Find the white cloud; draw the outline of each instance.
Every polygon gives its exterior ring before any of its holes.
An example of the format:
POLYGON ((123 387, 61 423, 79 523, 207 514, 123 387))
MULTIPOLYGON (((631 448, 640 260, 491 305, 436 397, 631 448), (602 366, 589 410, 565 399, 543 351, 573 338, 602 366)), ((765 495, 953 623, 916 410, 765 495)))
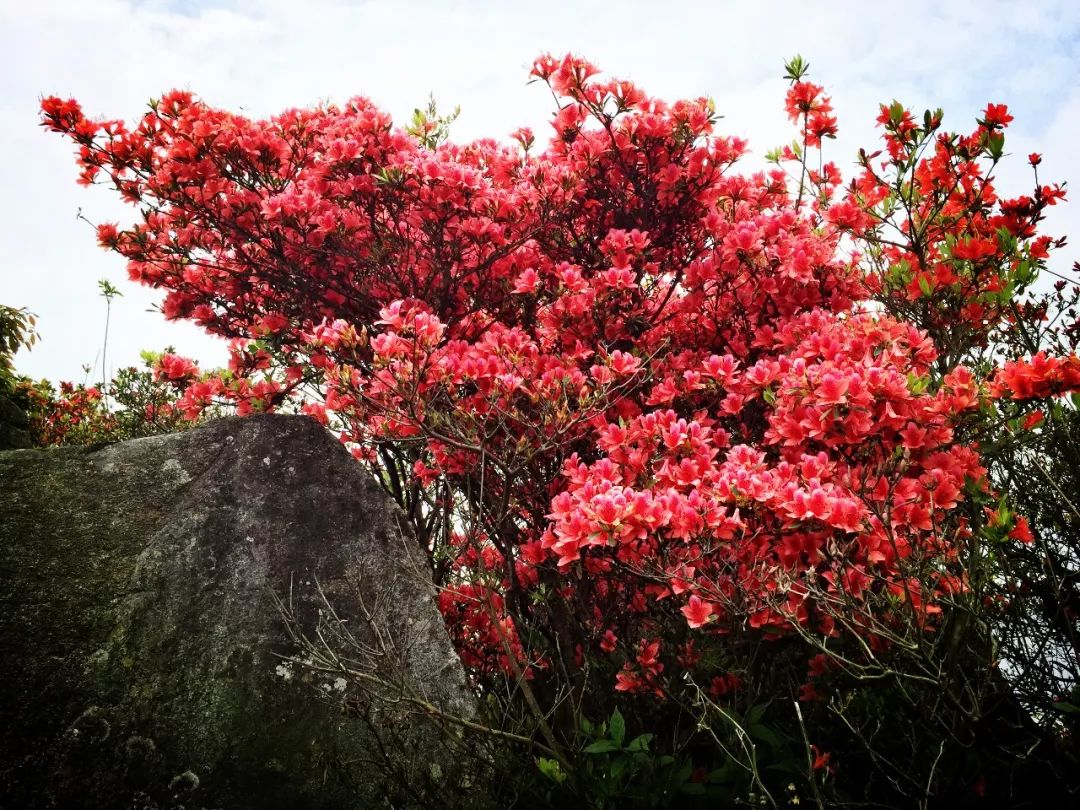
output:
MULTIPOLYGON (((523 123, 543 133, 551 105, 542 86, 525 86, 529 64, 540 51, 574 51, 664 97, 712 95, 723 115, 722 130, 747 137, 758 154, 792 136, 782 114, 781 62, 798 51, 810 58, 813 77, 827 86, 839 111, 842 137, 828 152, 842 166, 849 166, 856 147, 873 142, 877 102, 898 98, 916 108, 944 106, 948 124, 963 130, 987 101, 1006 102, 1016 117, 1009 149, 1044 153, 1044 179, 1080 181, 1080 165, 1073 145, 1080 120, 1080 92, 1070 86, 1080 66, 1080 4, 1066 0, 1036 4, 909 2, 903 5, 842 2, 550 2, 534 5, 491 2, 175 0, 0 3, 0 143, 3 147, 0 258, 0 302, 27 306, 38 313, 44 342, 16 362, 31 375, 82 380, 81 364, 93 362, 102 336, 105 303, 97 297, 96 280, 107 276, 125 292, 114 308, 109 365, 134 364, 140 349, 172 345, 211 364, 222 360, 221 346, 189 325, 169 324, 146 310, 158 297, 127 282, 122 260, 95 247, 92 229, 75 218, 79 208, 91 221, 127 220, 131 213, 104 190, 77 187, 70 146, 36 127, 38 98, 44 94, 75 96, 91 114, 132 118, 150 97, 174 86, 190 88, 212 103, 258 116, 319 101, 366 94, 401 119, 432 92, 445 106, 462 105, 455 137, 502 136, 523 123)), ((1020 158, 1002 181, 1020 191, 1028 180, 1020 158)), ((1067 232, 1067 210, 1058 210, 1048 224, 1050 232, 1067 232)))

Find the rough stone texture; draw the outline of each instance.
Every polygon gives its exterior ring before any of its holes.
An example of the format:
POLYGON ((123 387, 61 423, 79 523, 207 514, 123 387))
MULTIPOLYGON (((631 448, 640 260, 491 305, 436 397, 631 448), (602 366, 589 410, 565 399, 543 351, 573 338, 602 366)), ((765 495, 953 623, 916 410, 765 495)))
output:
POLYGON ((301 671, 283 678, 277 654, 295 653, 271 594, 291 595, 306 633, 312 633, 320 601, 314 582, 358 635, 363 637, 362 604, 375 610, 397 649, 409 686, 449 713, 472 717, 475 710, 411 538, 388 497, 336 441, 314 422, 302 417, 258 416, 223 420, 183 433, 131 441, 98 449, 16 450, 0 455, 0 808, 93 807, 337 808, 374 806, 383 792, 371 729, 381 726, 397 738, 390 756, 405 775, 421 769, 415 784, 455 769, 439 767, 437 733, 414 714, 380 708, 343 713, 340 700, 323 700, 301 671))
POLYGON ((9 396, 0 387, 0 450, 29 448, 31 444, 31 438, 28 429, 28 417, 24 410, 9 396))

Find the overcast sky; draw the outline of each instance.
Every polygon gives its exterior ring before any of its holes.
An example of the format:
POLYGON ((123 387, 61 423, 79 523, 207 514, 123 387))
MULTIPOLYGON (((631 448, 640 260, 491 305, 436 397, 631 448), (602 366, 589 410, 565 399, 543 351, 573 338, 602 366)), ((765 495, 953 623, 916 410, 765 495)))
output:
MULTIPOLYGON (((106 277, 125 293, 114 305, 108 366, 137 364, 139 350, 173 346, 210 366, 223 361, 223 347, 191 325, 167 322, 150 309, 161 295, 128 282, 122 258, 97 248, 91 226, 76 218, 79 210, 92 221, 130 222, 132 213, 105 189, 77 187, 71 145, 36 126, 41 95, 74 96, 89 114, 131 119, 141 114, 148 99, 175 87, 190 89, 210 103, 260 117, 288 108, 365 94, 401 121, 432 92, 444 108, 462 107, 451 137, 505 136, 525 124, 546 138, 552 102, 544 87, 526 84, 529 65, 540 52, 574 52, 666 99, 712 95, 723 118, 720 131, 748 138, 757 156, 794 136, 783 115, 782 63, 798 51, 810 60, 812 78, 826 85, 839 114, 841 138, 827 144, 827 156, 849 173, 856 148, 874 143, 877 102, 898 99, 918 109, 941 106, 951 128, 967 130, 985 102, 1006 103, 1016 118, 1006 142, 1014 164, 1001 178, 1007 192, 1025 191, 1030 176, 1023 157, 1033 150, 1045 155, 1040 177, 1080 185, 1080 1, 1031 2, 907 2, 903 3, 738 1, 562 2, 279 0, 0 0, 0 302, 37 312, 42 343, 17 357, 18 370, 38 378, 83 380, 82 364, 95 364, 102 341, 105 309, 96 282, 106 277)), ((1056 209, 1046 228, 1052 234, 1077 233, 1077 204, 1056 209)), ((1055 267, 1066 271, 1080 254, 1080 234, 1055 267)))

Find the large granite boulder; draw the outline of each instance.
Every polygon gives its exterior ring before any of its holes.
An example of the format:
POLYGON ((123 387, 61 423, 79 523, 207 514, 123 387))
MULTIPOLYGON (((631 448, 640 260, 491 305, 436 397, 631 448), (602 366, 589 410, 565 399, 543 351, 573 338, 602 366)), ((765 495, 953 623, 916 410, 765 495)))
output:
POLYGON ((468 719, 476 709, 435 605, 428 568, 392 502, 346 450, 313 421, 301 417, 257 416, 217 421, 187 432, 126 442, 97 449, 16 450, 0 454, 0 808, 109 808, 113 807, 330 808, 426 804, 434 788, 470 791, 444 744, 448 736, 427 719, 435 709, 468 719), (311 640, 323 666, 338 653, 355 678, 288 662, 299 653, 298 637, 311 640), (389 701, 373 700, 356 685, 374 684, 389 701), (393 771, 407 786, 387 786, 385 776, 393 771))

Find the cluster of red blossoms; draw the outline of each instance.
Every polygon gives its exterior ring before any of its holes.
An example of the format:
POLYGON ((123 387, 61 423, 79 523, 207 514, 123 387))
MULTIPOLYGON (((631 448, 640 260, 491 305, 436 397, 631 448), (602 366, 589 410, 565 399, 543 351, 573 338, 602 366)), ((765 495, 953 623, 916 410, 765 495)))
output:
POLYGON ((1046 356, 1044 352, 1039 352, 1027 360, 1006 362, 996 373, 991 385, 993 396, 1022 400, 1043 399, 1065 393, 1080 391, 1080 359, 1075 355, 1060 358, 1046 356))
POLYGON ((789 90, 785 102, 785 108, 791 121, 804 126, 806 137, 806 145, 810 147, 820 147, 823 138, 835 138, 838 131, 837 119, 833 114, 831 99, 824 93, 824 87, 802 80, 795 80, 789 90))
POLYGON ((102 406, 103 396, 100 389, 94 386, 75 385, 69 382, 61 382, 58 393, 43 385, 20 384, 18 391, 27 400, 31 435, 35 445, 60 445, 77 440, 82 435, 107 435, 115 425, 115 421, 102 406))
MULTIPOLYGON (((593 652, 616 658, 618 690, 664 693, 675 674, 701 665, 693 642, 667 642, 690 631, 700 640, 746 631, 873 634, 863 621, 841 621, 836 612, 882 595, 931 623, 936 600, 963 587, 955 572, 959 545, 971 530, 956 507, 986 485, 978 453, 955 437, 954 424, 989 391, 963 366, 933 378, 961 328, 985 333, 1002 316, 1007 291, 1036 271, 1052 243, 1034 232, 1039 212, 1061 196, 1049 186, 1030 198, 999 202, 977 158, 994 154, 1008 113, 992 104, 974 135, 941 137, 914 173, 913 198, 926 214, 908 240, 875 238, 895 214, 887 177, 868 155, 846 194, 834 164, 813 171, 789 149, 772 171, 746 175, 733 170, 746 145, 714 132, 715 111, 707 98, 667 104, 623 80, 605 80, 583 59, 542 57, 532 70, 560 98, 552 141, 536 153, 532 133, 520 131, 513 146, 489 140, 431 145, 393 127, 389 117, 363 98, 257 121, 215 109, 184 92, 166 94, 135 125, 87 119, 74 101, 44 100, 44 124, 76 142, 84 183, 104 177, 143 212, 135 226, 98 228, 100 243, 126 257, 131 279, 166 290, 164 311, 232 340, 229 372, 210 376, 173 355, 162 358, 158 374, 187 387, 181 405, 192 416, 213 402, 230 401, 242 412, 271 409, 304 394, 304 411, 337 430, 363 460, 401 465, 427 503, 452 515, 438 554, 449 560, 440 605, 465 661, 475 675, 543 669, 555 653, 521 639, 570 638, 572 665, 593 652), (877 293, 933 302, 933 337, 866 304, 877 293), (800 163, 810 200, 796 193, 782 164, 800 163), (564 610, 541 610, 537 594, 562 601, 564 610), (845 258, 843 239, 872 246, 845 258)), ((1076 362, 1039 359, 1003 368, 997 383, 1016 397, 1042 396, 1077 386, 1076 362)), ((795 80, 785 105, 811 147, 837 132, 831 104, 819 86, 795 80)), ((883 107, 888 165, 912 159, 941 123, 883 107)), ((425 541, 436 551, 435 522, 425 521, 425 541)), ((718 695, 735 684, 708 672, 718 695)))
MULTIPOLYGON (((1065 197, 1061 185, 1037 185, 1033 194, 1009 199, 998 198, 992 173, 1004 154, 1004 131, 1013 119, 1005 105, 988 104, 975 130, 966 136, 941 131, 942 112, 927 112, 920 123, 897 102, 882 106, 878 122, 884 128, 887 160, 875 162, 882 152, 860 153, 861 173, 853 180, 847 200, 865 215, 851 229, 867 252, 872 268, 867 279, 876 295, 890 300, 890 310, 910 316, 929 331, 941 351, 954 361, 964 347, 985 346, 995 327, 1012 316, 1010 306, 1016 295, 1033 282, 1052 249, 1065 243, 1037 233, 1044 210, 1065 197)), ((1036 166, 1040 157, 1033 154, 1029 159, 1036 166)))

